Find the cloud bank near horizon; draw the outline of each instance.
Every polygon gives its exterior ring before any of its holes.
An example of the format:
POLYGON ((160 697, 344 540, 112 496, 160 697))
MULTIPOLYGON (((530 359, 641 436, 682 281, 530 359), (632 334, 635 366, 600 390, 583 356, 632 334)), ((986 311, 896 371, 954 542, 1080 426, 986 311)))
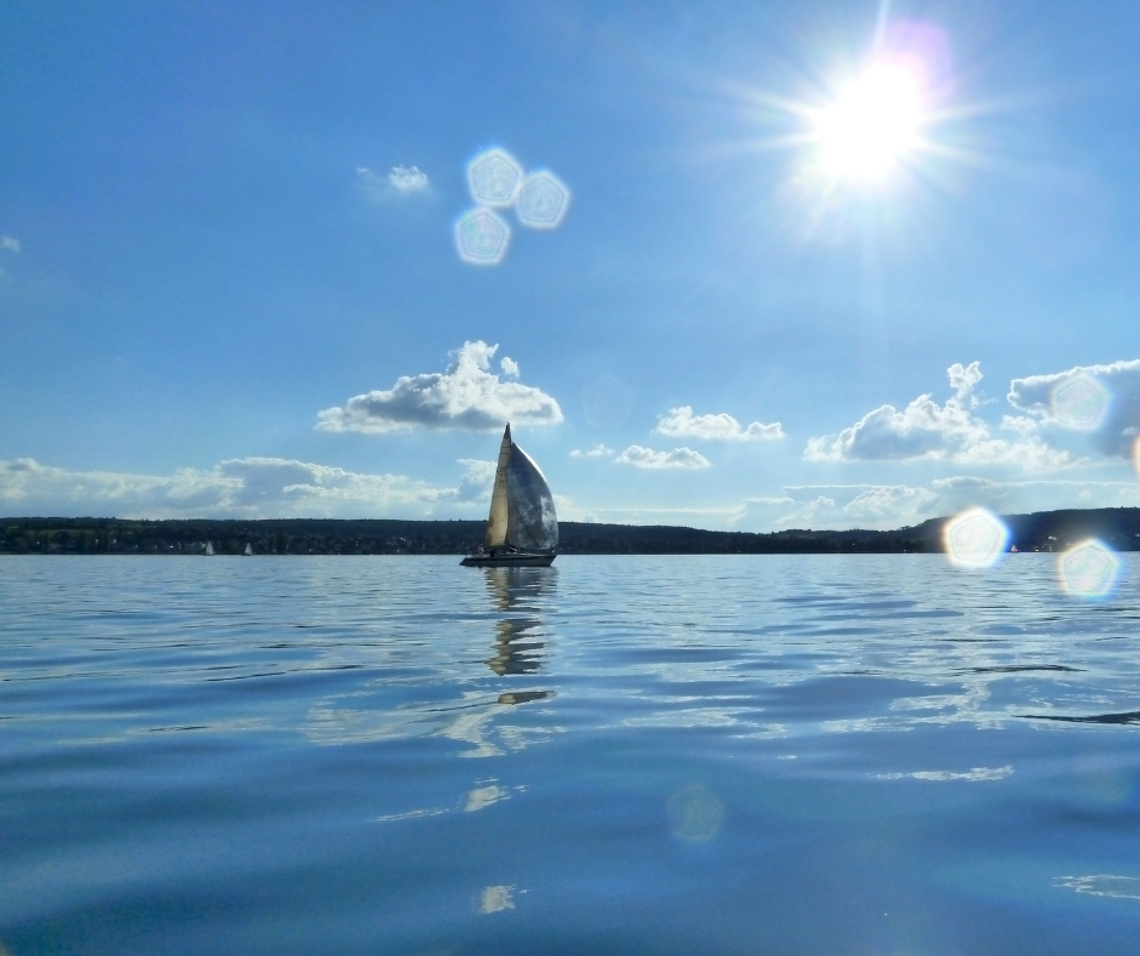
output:
POLYGON ((928 485, 886 484, 816 485, 787 486, 776 496, 746 499, 734 523, 743 529, 878 530, 889 530, 919 524, 929 519, 950 516, 971 507, 983 506, 998 514, 1018 514, 1076 508, 1117 507, 1140 507, 1140 483, 1133 481, 1062 480, 996 480, 974 476, 962 475, 932 480, 928 485))
POLYGON ((324 517, 334 518, 435 517, 442 510, 464 512, 485 506, 495 463, 460 459, 464 471, 456 487, 439 487, 402 475, 354 473, 335 467, 287 459, 253 457, 223 461, 211 469, 181 469, 168 476, 99 471, 73 471, 45 465, 29 458, 0 462, 0 512, 11 516, 26 515, 80 516, 101 515, 128 518, 239 518, 324 517))
MULTIPOLYGON (((319 413, 316 428, 323 431, 379 434, 420 429, 485 431, 501 429, 505 423, 542 426, 558 424, 564 420, 558 401, 537 388, 501 379, 489 366, 499 346, 476 340, 467 342, 454 353, 455 361, 445 372, 400 377, 391 389, 373 391, 350 398, 343 407, 328 408, 319 413)), ((505 356, 500 364, 506 378, 518 378, 519 365, 505 356)))

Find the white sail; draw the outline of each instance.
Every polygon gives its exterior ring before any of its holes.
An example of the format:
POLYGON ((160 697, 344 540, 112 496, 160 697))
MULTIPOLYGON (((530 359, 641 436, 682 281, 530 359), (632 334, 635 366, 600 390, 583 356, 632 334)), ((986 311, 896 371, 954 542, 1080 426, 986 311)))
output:
POLYGON ((498 548, 506 545, 508 529, 508 513, 507 474, 512 444, 509 422, 505 429, 500 449, 495 477, 485 538, 485 546, 489 548, 498 548))

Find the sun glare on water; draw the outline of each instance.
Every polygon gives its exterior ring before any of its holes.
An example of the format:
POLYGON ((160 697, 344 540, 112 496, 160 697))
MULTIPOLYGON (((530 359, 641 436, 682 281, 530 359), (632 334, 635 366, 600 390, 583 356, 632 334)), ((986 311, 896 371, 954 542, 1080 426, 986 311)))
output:
POLYGON ((911 67, 898 63, 876 63, 817 116, 817 131, 823 154, 823 162, 834 175, 856 179, 878 179, 887 174, 920 144, 920 132, 924 118, 921 80, 911 67))

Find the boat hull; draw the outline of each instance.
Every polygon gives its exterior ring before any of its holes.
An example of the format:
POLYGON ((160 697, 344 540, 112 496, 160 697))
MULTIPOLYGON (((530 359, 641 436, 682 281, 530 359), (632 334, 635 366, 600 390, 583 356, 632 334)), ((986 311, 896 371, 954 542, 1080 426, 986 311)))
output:
POLYGON ((461 562, 461 566, 476 567, 545 567, 551 565, 556 555, 552 553, 541 553, 510 552, 493 556, 489 554, 467 556, 461 562))

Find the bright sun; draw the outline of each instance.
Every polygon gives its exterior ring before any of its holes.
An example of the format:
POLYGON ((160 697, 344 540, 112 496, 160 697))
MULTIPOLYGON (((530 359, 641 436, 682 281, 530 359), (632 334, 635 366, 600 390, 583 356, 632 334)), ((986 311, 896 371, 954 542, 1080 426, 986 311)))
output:
POLYGON ((880 63, 871 66, 862 77, 840 95, 817 119, 817 133, 823 149, 824 162, 833 173, 846 178, 877 179, 885 175, 919 144, 919 132, 924 120, 921 85, 914 71, 901 64, 880 63))

